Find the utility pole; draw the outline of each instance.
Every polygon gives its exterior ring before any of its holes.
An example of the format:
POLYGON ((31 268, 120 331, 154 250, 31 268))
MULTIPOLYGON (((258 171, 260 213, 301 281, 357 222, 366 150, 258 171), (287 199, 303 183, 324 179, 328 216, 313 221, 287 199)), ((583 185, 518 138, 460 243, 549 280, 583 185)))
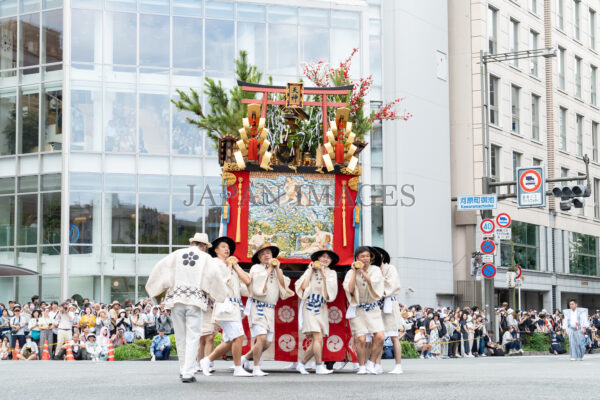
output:
MULTIPOLYGON (((547 59, 556 56, 556 49, 551 47, 547 47, 543 49, 537 49, 497 54, 488 54, 480 49, 480 70, 481 94, 482 148, 483 161, 482 166, 482 194, 491 194, 490 176, 491 176, 490 170, 489 121, 488 92, 489 90, 488 63, 493 63, 528 58, 543 57, 547 59)), ((486 309, 486 315, 488 319, 488 330, 495 332, 497 324, 494 307, 494 279, 484 279, 483 280, 482 308, 486 309)), ((491 210, 480 210, 482 219, 491 218, 493 215, 491 210)))

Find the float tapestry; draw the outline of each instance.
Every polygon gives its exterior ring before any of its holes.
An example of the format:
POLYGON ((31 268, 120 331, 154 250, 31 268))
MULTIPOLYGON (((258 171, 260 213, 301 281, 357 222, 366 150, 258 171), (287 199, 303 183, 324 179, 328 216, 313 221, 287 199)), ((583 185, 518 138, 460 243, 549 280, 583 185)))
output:
POLYGON ((313 252, 322 249, 332 249, 333 242, 335 181, 333 175, 311 174, 300 175, 265 172, 250 172, 250 190, 248 240, 248 257, 252 256, 263 243, 267 242, 277 245, 280 250, 278 258, 308 259, 313 252))

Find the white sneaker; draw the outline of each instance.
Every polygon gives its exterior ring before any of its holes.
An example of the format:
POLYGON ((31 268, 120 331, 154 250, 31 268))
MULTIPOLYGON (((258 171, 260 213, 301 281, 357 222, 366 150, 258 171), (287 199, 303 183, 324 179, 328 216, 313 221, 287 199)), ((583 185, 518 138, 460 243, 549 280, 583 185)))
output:
POLYGON ((244 369, 248 371, 252 371, 252 367, 250 361, 248 360, 243 356, 241 358, 241 364, 244 369))
POLYGON ((421 354, 419 358, 421 359, 424 359, 424 356, 422 355, 421 354))
POLYGON ((335 371, 342 370, 347 364, 347 362, 335 362, 333 366, 333 370, 335 371))
POLYGON ((156 360, 155 355, 152 355, 151 360, 149 361, 155 362, 156 360))
POLYGON ((357 373, 359 375, 363 375, 368 374, 368 373, 365 366, 360 366, 357 373))
POLYGON ((316 370, 316 374, 322 375, 329 374, 333 373, 333 370, 328 370, 324 364, 321 364, 317 366, 316 370))
POLYGON ((390 371, 389 374, 402 374, 403 372, 401 364, 396 364, 396 365, 393 370, 390 371))
POLYGON ((308 375, 309 373, 306 371, 304 363, 300 362, 298 362, 296 366, 296 371, 297 371, 304 375, 308 375))
POLYGON ((200 361, 200 366, 202 370, 204 376, 210 376, 212 375, 210 371, 210 360, 206 357, 200 361))
POLYGON ((210 372, 214 372, 216 371, 214 367, 214 361, 211 361, 210 363, 209 370, 210 372))
POLYGON ((269 375, 268 373, 262 371, 260 367, 258 366, 254 366, 253 368, 252 375, 255 376, 261 377, 269 375))
POLYGON ((360 365, 357 363, 353 363, 353 371, 358 371, 360 369, 360 365))
POLYGON ((240 365, 241 366, 234 366, 234 370, 233 375, 235 377, 250 377, 254 375, 250 373, 243 369, 244 368, 240 365))
POLYGON ((311 361, 305 364, 305 369, 308 370, 316 370, 316 363, 315 361, 311 361))
POLYGON ((488 356, 484 353, 480 354, 481 357, 486 357, 488 356))
POLYGON ((381 364, 375 364, 375 370, 377 374, 383 374, 383 372, 384 372, 381 364))
POLYGON ((376 376, 377 372, 374 363, 370 361, 367 361, 366 366, 366 371, 370 374, 375 374, 376 376))
POLYGON ((284 370, 291 371, 295 371, 298 363, 296 362, 294 362, 284 367, 284 370))

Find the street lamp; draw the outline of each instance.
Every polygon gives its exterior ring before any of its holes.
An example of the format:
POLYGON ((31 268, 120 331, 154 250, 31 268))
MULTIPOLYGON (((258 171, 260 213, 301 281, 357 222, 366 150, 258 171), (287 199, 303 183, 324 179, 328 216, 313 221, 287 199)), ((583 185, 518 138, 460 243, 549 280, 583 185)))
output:
MULTIPOLYGON (((489 96, 488 91, 489 89, 488 64, 492 63, 510 61, 522 59, 542 57, 547 58, 556 57, 557 53, 557 49, 552 47, 546 48, 520 51, 496 54, 489 54, 481 50, 480 55, 481 95, 482 113, 482 136, 483 160, 482 194, 490 194, 490 185, 489 138, 489 113, 488 104, 489 96)), ((491 331, 496 335, 497 326, 493 307, 494 299, 494 280, 493 279, 484 279, 482 286, 482 300, 490 326, 491 331)), ((482 219, 492 218, 492 210, 482 210, 481 215, 482 219)))

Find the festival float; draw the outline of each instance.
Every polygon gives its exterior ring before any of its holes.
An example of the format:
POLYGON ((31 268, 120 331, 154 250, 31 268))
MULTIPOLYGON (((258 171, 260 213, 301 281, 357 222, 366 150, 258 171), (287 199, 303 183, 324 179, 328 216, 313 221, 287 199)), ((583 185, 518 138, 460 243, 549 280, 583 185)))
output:
MULTIPOLYGON (((310 262, 310 255, 317 250, 326 249, 336 251, 341 261, 333 268, 337 271, 339 288, 336 300, 329 304, 329 337, 324 339, 323 360, 327 362, 355 359, 349 322, 345 319, 346 297, 341 283, 353 260, 354 249, 359 245, 361 210, 359 190, 362 170, 358 160, 367 143, 363 139, 375 119, 408 119, 410 114, 397 115, 390 109, 402 99, 398 99, 365 117, 363 113, 364 99, 372 82, 371 76, 354 83, 349 77, 350 61, 356 50, 335 69, 322 62, 304 66, 304 74, 314 86, 305 86, 303 82, 292 82, 282 87, 238 80, 238 87, 230 92, 238 95, 243 111, 234 129, 222 129, 212 137, 218 145, 218 160, 221 167, 225 201, 222 208, 221 232, 236 242, 235 256, 245 270, 251 268, 251 256, 264 243, 275 244, 280 250, 278 257, 285 275, 292 279, 291 288, 310 262)), ((310 340, 299 333, 298 318, 299 301, 297 295, 277 303, 275 311, 275 338, 273 344, 263 355, 263 359, 294 362, 310 344, 310 340)), ((220 90, 213 81, 207 81, 206 94, 220 90)), ((175 102, 179 109, 193 110, 194 106, 175 102)), ((245 337, 250 338, 249 326, 244 318, 245 337)), ((201 122, 193 122, 207 130, 210 124, 201 122)), ((250 343, 246 340, 243 351, 249 351, 250 343)), ((238 76, 254 76, 238 71, 238 76)), ((245 64, 245 54, 241 53, 241 62, 245 64)), ((190 99, 180 91, 180 96, 190 99)))

